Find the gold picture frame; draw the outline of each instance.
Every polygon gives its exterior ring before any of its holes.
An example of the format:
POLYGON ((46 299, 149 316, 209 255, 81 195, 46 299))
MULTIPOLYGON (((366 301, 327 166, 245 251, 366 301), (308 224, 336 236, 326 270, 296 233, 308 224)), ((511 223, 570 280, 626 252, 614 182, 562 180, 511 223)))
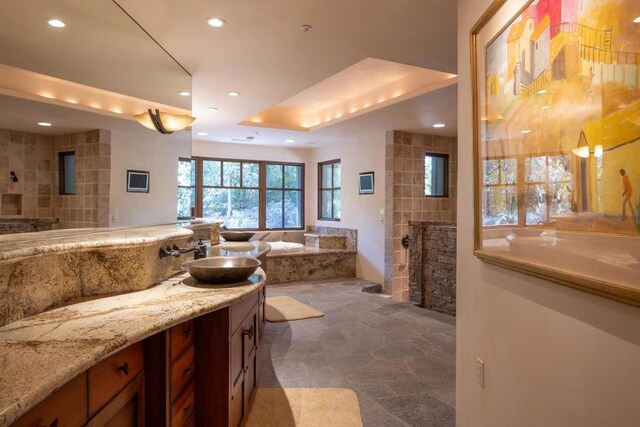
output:
POLYGON ((632 0, 495 0, 470 31, 474 170, 474 255, 483 261, 635 306, 640 306, 640 198, 640 104, 640 6, 632 0))

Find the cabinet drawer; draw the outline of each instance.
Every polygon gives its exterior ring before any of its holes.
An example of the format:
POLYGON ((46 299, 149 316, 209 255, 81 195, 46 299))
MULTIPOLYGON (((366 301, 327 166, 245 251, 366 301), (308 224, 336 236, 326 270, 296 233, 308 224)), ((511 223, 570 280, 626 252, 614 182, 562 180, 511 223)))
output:
POLYGON ((230 333, 233 334, 243 321, 245 318, 258 302, 259 298, 259 293, 256 293, 235 304, 230 307, 230 333))
POLYGON ((85 372, 55 392, 49 397, 40 403, 19 419, 13 426, 24 427, 35 427, 55 425, 73 427, 83 426, 87 419, 87 401, 86 397, 87 383, 87 377, 85 372))
POLYGON ((143 370, 144 362, 144 351, 142 342, 139 342, 111 356, 88 371, 89 413, 91 416, 103 406, 143 370))
POLYGON ((195 409, 195 389, 192 382, 185 391, 178 398, 171 408, 171 427, 183 427, 188 425, 194 415, 195 409))
POLYGON ((173 402, 180 393, 186 384, 192 380, 194 376, 194 346, 192 346, 176 361, 175 361, 171 367, 171 383, 170 387, 171 393, 171 401, 173 402))
POLYGON ((171 361, 175 361, 185 349, 193 344, 194 340, 194 321, 190 320, 179 325, 172 327, 170 331, 170 345, 171 361))

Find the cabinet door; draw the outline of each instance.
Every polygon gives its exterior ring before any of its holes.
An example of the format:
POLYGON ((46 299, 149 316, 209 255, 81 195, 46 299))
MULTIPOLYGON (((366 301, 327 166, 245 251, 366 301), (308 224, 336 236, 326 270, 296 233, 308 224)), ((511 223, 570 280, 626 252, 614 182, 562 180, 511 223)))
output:
POLYGON ((245 321, 243 333, 243 360, 244 382, 243 386, 244 390, 243 395, 244 399, 243 406, 243 415, 246 416, 248 412, 250 403, 257 385, 257 358, 258 326, 258 308, 256 305, 245 321))
POLYGON ((144 372, 142 372, 121 391, 88 422, 87 427, 144 427, 144 372))

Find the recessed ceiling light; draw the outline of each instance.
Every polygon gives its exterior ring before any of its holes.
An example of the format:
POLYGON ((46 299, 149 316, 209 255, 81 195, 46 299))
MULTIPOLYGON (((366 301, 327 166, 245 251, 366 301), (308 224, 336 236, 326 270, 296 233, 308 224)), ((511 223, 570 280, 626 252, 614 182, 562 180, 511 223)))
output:
POLYGON ((300 31, 305 33, 309 31, 313 28, 312 26, 307 24, 304 24, 299 27, 299 29, 300 31))
POLYGON ((288 143, 292 143, 296 141, 292 139, 291 139, 286 139, 285 142, 288 143))
POLYGON ((543 105, 541 108, 544 110, 551 108, 550 105, 543 105))
POLYGON ((522 132, 520 133, 525 134, 530 134, 532 131, 529 129, 525 129, 520 131, 522 132))
POLYGON ((543 89, 539 90, 536 92, 539 94, 543 94, 547 93, 547 90, 543 89))
POLYGON ((635 23, 640 23, 640 16, 636 17, 633 21, 635 23))
POLYGON ((218 28, 223 27, 226 23, 227 22, 223 19, 218 17, 215 17, 208 19, 207 23, 212 27, 218 28))
POLYGON ((228 92, 228 95, 234 97, 236 97, 240 95, 240 92, 235 91, 232 91, 228 92))
POLYGON ((432 126, 435 128, 444 128, 446 125, 442 123, 437 123, 432 126))
POLYGON ((56 28, 63 28, 67 25, 62 20, 58 19, 50 19, 48 22, 49 25, 56 28))
POLYGON ((191 94, 190 92, 186 91, 181 91, 177 93, 181 96, 187 97, 185 96, 190 96, 191 94))
POLYGON ((198 132, 198 136, 205 136, 209 135, 208 133, 204 132, 198 132))
POLYGON ((214 111, 212 112, 218 111, 218 108, 214 107, 208 107, 208 111, 214 111))
POLYGON ((47 122, 38 122, 37 124, 40 126, 47 127, 51 127, 52 125, 51 123, 47 122))

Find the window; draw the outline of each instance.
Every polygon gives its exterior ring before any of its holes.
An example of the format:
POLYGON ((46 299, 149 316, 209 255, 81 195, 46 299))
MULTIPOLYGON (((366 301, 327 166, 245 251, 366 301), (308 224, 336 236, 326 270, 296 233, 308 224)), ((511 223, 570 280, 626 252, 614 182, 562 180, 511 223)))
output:
POLYGON ((184 213, 189 199, 198 216, 223 221, 225 226, 230 229, 302 229, 304 225, 304 164, 267 162, 252 160, 239 160, 204 158, 196 158, 191 163, 191 180, 187 180, 187 164, 183 165, 182 182, 179 168, 179 191, 178 206, 184 213))
POLYGON ((542 224, 549 221, 550 216, 555 216, 568 214, 572 212, 571 194, 572 176, 569 170, 570 158, 565 155, 557 155, 553 156, 542 156, 525 158, 525 181, 526 225, 542 224))
POLYGON ((260 227, 260 221, 259 202, 260 198, 259 171, 260 167, 259 163, 253 162, 202 159, 202 217, 211 218, 224 221, 225 226, 231 229, 256 229, 260 227))
POLYGON ((339 221, 341 216, 341 164, 339 160, 323 162, 318 164, 319 178, 318 176, 319 188, 319 206, 318 219, 323 220, 328 220, 339 221))
POLYGON ((447 154, 433 153, 426 153, 424 167, 425 172, 424 175, 425 179, 424 186, 424 192, 426 197, 448 197, 448 165, 449 157, 447 154))
POLYGON ((196 214, 196 161, 192 159, 185 159, 181 158, 178 162, 178 172, 177 170, 178 184, 177 207, 178 209, 177 216, 179 220, 188 219, 196 214))
POLYGON ((59 195, 75 195, 76 180, 75 178, 76 172, 76 159, 75 152, 59 152, 59 195))
POLYGON ((483 192, 482 196, 483 212, 483 225, 487 226, 492 225, 513 225, 518 223, 517 182, 517 176, 518 160, 515 158, 507 159, 487 159, 483 161, 483 192))
POLYGON ((302 193, 303 183, 302 166, 298 165, 266 163, 266 229, 293 228, 300 228, 302 225, 302 193))

